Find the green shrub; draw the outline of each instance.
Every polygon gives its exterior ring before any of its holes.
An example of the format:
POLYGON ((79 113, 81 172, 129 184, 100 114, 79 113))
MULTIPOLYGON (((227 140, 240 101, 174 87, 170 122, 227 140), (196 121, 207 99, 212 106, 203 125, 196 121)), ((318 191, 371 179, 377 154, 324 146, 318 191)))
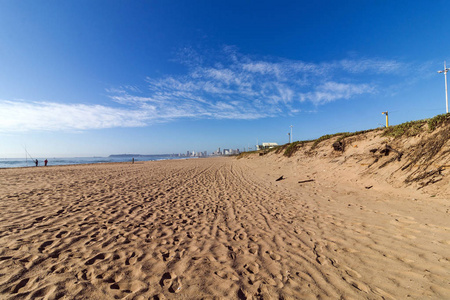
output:
POLYGON ((297 142, 290 143, 285 150, 284 155, 284 156, 289 157, 291 157, 296 151, 297 146, 300 142, 297 141, 297 142))
POLYGON ((397 125, 386 128, 383 133, 383 136, 388 136, 392 137, 397 138, 404 136, 409 137, 415 136, 421 132, 422 131, 422 127, 425 123, 425 120, 420 120, 416 121, 413 121, 407 122, 397 125))
POLYGON ((450 113, 446 114, 441 114, 429 119, 420 120, 407 122, 397 125, 386 128, 382 136, 390 136, 396 138, 404 136, 409 137, 414 136, 418 134, 423 131, 423 125, 427 124, 430 132, 434 131, 438 126, 446 122, 446 121, 450 121, 450 113))
POLYGON ((447 120, 450 120, 450 113, 446 113, 448 114, 441 114, 427 120, 428 128, 430 131, 434 131, 439 125, 443 123, 447 120))
POLYGON ((279 150, 279 149, 283 147, 281 146, 276 146, 271 148, 266 150, 266 153, 270 153, 271 152, 276 151, 277 154, 279 150))
POLYGON ((358 135, 367 133, 372 131, 379 130, 377 129, 370 129, 366 130, 353 132, 346 132, 341 135, 336 141, 337 142, 339 142, 346 138, 358 135))
POLYGON ((311 147, 311 150, 315 149, 318 145, 321 142, 340 135, 347 134, 346 132, 344 133, 340 133, 330 134, 324 135, 315 140, 311 147))

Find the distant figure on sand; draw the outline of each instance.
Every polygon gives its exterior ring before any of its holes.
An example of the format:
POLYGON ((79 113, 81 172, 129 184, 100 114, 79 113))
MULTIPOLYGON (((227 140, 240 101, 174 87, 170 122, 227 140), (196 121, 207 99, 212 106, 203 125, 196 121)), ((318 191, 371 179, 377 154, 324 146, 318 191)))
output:
POLYGON ((38 165, 38 160, 36 158, 35 162, 37 168, 38 165))
POLYGON ((132 158, 132 164, 134 164, 134 158, 132 158))
POLYGON ((47 166, 48 160, 46 158, 44 162, 45 166, 47 166))

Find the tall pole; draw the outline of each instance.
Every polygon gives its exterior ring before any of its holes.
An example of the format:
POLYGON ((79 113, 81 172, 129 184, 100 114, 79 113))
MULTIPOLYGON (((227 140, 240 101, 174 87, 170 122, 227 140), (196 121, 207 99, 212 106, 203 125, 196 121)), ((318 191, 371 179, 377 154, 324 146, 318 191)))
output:
POLYGON ((445 87, 446 103, 446 113, 450 112, 448 110, 448 100, 447 83, 447 73, 450 69, 450 68, 446 68, 446 63, 444 60, 444 70, 438 71, 438 73, 444 73, 445 77, 445 87))
POLYGON ((444 67, 445 86, 446 102, 446 113, 448 113, 448 100, 447 83, 447 75, 448 69, 446 67, 446 63, 444 60, 444 67))
POLYGON ((289 132, 288 131, 289 143, 291 143, 291 136, 289 132))
POLYGON ((290 137, 290 141, 294 142, 293 141, 293 137, 292 132, 293 125, 290 125, 291 130, 290 137))
POLYGON ((386 129, 389 125, 388 118, 388 111, 383 112, 381 113, 386 115, 386 129))

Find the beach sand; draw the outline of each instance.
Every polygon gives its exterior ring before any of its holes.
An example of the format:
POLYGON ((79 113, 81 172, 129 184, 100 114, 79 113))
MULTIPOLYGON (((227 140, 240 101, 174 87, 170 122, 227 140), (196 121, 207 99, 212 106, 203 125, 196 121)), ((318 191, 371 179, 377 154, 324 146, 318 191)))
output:
POLYGON ((8 169, 0 169, 0 299, 322 299, 450 299, 450 208, 448 199, 433 197, 414 189, 394 188, 387 183, 377 182, 370 189, 371 179, 358 181, 351 169, 332 172, 321 165, 296 160, 254 157, 250 159, 216 158, 151 162, 8 169), (274 181, 282 175, 285 180, 274 181))

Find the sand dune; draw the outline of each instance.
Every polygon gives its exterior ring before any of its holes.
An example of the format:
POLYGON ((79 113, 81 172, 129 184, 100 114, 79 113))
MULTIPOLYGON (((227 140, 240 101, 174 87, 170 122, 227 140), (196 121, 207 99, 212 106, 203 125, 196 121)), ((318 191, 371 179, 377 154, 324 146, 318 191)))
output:
POLYGON ((450 299, 450 205, 442 198, 434 197, 409 189, 394 189, 388 185, 365 189, 364 183, 349 181, 301 161, 265 157, 256 159, 219 158, 122 164, 109 164, 0 170, 0 298, 11 299, 231 299, 423 299, 450 299), (299 180, 313 178, 313 182, 298 184, 299 180), (281 174, 287 179, 275 181, 281 174))

